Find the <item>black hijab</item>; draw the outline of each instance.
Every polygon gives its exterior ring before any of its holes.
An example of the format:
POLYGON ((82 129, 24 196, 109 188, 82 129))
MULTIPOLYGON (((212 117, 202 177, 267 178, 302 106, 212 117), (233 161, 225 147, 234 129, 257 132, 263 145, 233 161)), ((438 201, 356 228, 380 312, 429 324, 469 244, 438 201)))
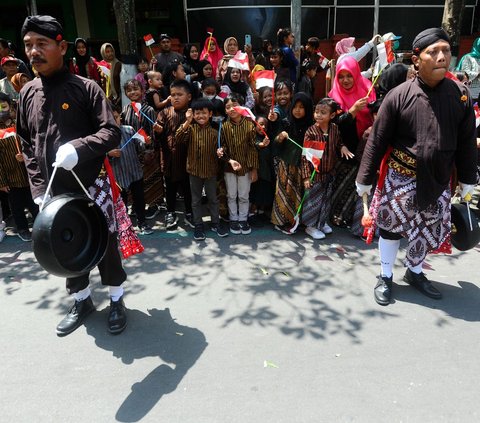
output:
POLYGON ((396 63, 384 71, 381 76, 380 81, 377 92, 379 98, 383 97, 392 89, 406 81, 408 69, 409 69, 407 65, 399 63, 396 63))
POLYGON ((82 38, 77 38, 74 43, 74 58, 79 71, 79 75, 88 78, 87 69, 87 65, 90 59, 90 55, 88 51, 88 46, 86 40, 82 38), (86 48, 86 52, 85 56, 78 55, 77 46, 80 42, 84 44, 86 48))
MULTIPOLYGON (((194 44, 186 44, 184 47, 183 53, 184 59, 184 64, 185 69, 187 72, 187 74, 195 73, 199 73, 200 70, 199 67, 200 60, 197 58, 196 60, 192 59, 190 55, 191 49, 194 47, 199 48, 194 44), (185 65, 188 65, 188 67, 186 66, 185 65)), ((198 51, 198 57, 200 56, 200 51, 198 51)))
MULTIPOLYGON (((230 89, 231 91, 241 95, 243 96, 246 101, 249 85, 240 79, 238 82, 233 82, 231 79, 231 72, 233 68, 229 67, 228 68, 223 80, 223 85, 227 85, 230 89)), ((239 73, 242 73, 241 69, 239 73)))
POLYGON ((293 97, 287 119, 295 134, 297 138, 303 141, 303 137, 306 131, 313 123, 313 104, 312 100, 309 96, 302 92, 298 92, 293 97), (299 120, 293 117, 292 110, 297 102, 300 102, 303 106, 305 110, 305 116, 299 120))

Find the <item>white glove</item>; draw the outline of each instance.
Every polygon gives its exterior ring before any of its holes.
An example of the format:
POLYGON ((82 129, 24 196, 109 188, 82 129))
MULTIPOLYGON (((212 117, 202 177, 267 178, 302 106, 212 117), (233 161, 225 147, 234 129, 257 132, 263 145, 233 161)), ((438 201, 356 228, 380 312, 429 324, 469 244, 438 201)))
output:
POLYGON ((471 201, 472 196, 474 192, 474 185, 469 184, 465 184, 461 182, 459 182, 459 190, 462 200, 469 201, 471 201))
MULTIPOLYGON (((44 196, 40 196, 38 197, 37 197, 33 200, 36 205, 41 206, 44 200, 44 196)), ((51 198, 51 197, 48 193, 45 198, 45 202, 49 201, 51 198)))
POLYGON ((364 185, 357 182, 355 182, 357 194, 361 197, 366 193, 368 195, 370 195, 372 189, 372 185, 364 185))
POLYGON ((71 170, 77 165, 78 161, 78 155, 74 146, 70 143, 66 143, 59 147, 57 151, 55 161, 52 166, 62 167, 67 170, 71 170))

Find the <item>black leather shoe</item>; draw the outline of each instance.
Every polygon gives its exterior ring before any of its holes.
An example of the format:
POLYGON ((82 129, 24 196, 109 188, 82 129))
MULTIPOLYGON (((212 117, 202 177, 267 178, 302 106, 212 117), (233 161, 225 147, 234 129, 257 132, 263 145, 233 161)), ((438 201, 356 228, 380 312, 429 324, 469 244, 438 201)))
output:
POLYGON ((390 304, 390 300, 392 296, 392 277, 381 276, 378 276, 378 281, 374 289, 374 296, 375 300, 379 305, 386 306, 390 304))
POLYGON ((69 334, 78 328, 83 322, 88 315, 96 309, 90 296, 85 299, 81 301, 76 301, 65 317, 63 319, 56 327, 56 332, 58 336, 65 336, 69 334))
POLYGON ((426 277, 424 273, 417 274, 413 272, 408 268, 403 279, 403 280, 418 290, 425 295, 431 298, 436 299, 441 299, 442 295, 440 291, 436 288, 433 285, 426 277))
POLYGON ((125 328, 127 323, 126 309, 123 300, 123 296, 117 301, 111 300, 110 305, 110 309, 108 319, 108 329, 110 333, 114 334, 118 334, 122 332, 125 328))

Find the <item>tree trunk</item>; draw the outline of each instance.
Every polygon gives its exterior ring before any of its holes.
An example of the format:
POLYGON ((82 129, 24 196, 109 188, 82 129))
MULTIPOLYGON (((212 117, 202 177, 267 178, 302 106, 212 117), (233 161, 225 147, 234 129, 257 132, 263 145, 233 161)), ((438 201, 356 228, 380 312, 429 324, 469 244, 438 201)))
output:
POLYGON ((442 20, 442 27, 448 34, 451 38, 452 50, 452 56, 457 56, 458 54, 460 36, 462 20, 463 16, 463 12, 465 5, 465 0, 445 0, 444 12, 442 20))
POLYGON ((122 65, 122 70, 120 76, 120 82, 122 89, 122 107, 129 102, 123 91, 123 86, 126 81, 135 77, 137 72, 136 68, 137 60, 137 40, 135 14, 135 0, 113 0, 113 6, 116 19, 117 29, 122 65))

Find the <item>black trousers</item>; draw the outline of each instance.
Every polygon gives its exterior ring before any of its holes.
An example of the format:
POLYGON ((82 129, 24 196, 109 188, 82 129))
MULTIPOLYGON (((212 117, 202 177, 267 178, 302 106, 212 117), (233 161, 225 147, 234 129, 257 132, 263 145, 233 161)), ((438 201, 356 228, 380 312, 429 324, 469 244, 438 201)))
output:
POLYGON ((165 177, 166 196, 167 208, 167 212, 175 212, 176 208, 176 196, 181 187, 184 197, 185 213, 192 213, 192 200, 191 196, 190 183, 188 177, 186 179, 178 181, 172 181, 172 179, 168 177, 165 177))
POLYGON ((25 209, 28 209, 32 215, 34 219, 37 215, 39 210, 37 205, 33 201, 30 189, 29 187, 15 188, 11 187, 8 196, 10 208, 12 213, 15 224, 17 228, 17 231, 28 230, 28 221, 25 214, 25 209))
POLYGON ((122 190, 121 195, 124 202, 127 207, 128 205, 128 197, 129 191, 131 192, 133 204, 133 208, 136 214, 138 224, 144 224, 146 219, 145 214, 145 207, 144 186, 144 182, 143 177, 142 179, 132 182, 128 188, 122 190))
MULTIPOLYGON (((125 281, 127 276, 123 268, 120 253, 118 249, 117 232, 109 235, 107 247, 105 255, 98 265, 98 268, 100 273, 102 285, 111 286, 120 286, 125 281)), ((78 292, 88 287, 89 283, 89 273, 78 277, 66 279, 66 288, 68 293, 71 294, 78 292)))

